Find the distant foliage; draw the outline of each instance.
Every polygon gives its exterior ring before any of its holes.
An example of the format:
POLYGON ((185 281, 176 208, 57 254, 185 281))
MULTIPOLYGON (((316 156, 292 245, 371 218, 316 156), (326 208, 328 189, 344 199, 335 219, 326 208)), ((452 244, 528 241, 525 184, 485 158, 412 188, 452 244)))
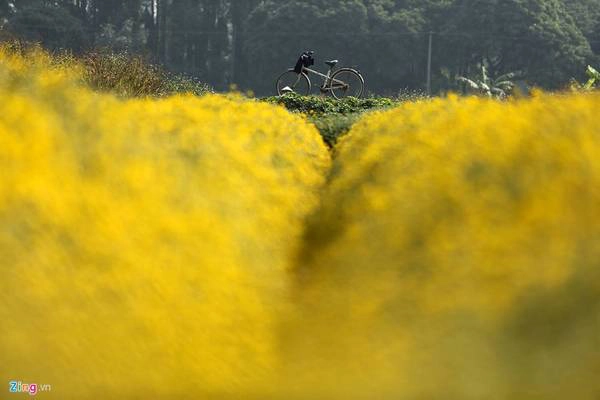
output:
POLYGON ((144 55, 171 71, 183 72, 198 77, 219 90, 224 90, 234 83, 244 91, 251 90, 261 96, 273 94, 273 82, 280 73, 293 65, 300 52, 315 49, 317 66, 329 58, 338 58, 345 65, 359 68, 366 78, 370 90, 381 95, 392 96, 401 88, 423 90, 426 82, 428 38, 432 32, 432 88, 434 93, 457 90, 455 76, 472 76, 481 57, 496 59, 504 71, 524 71, 531 85, 552 89, 562 88, 588 64, 596 64, 600 49, 600 0, 276 0, 0 0, 0 25, 22 38, 42 42, 46 48, 85 51, 100 46, 144 55), (452 80, 444 79, 443 70, 449 70, 452 80))
POLYGON ((72 14, 68 8, 62 7, 49 6, 46 2, 28 0, 30 1, 13 1, 12 3, 17 5, 19 11, 10 17, 7 24, 3 28, 13 34, 20 39, 35 42, 43 43, 47 48, 58 49, 69 49, 73 51, 80 51, 85 48, 90 38, 90 33, 85 27, 83 21, 72 14))
POLYGON ((460 83, 465 85, 468 91, 474 93, 501 100, 507 98, 512 92, 515 86, 513 80, 519 76, 519 73, 513 72, 494 77, 489 74, 488 68, 485 61, 479 65, 479 76, 469 77, 459 76, 455 79, 460 83))
POLYGON ((85 82, 95 89, 112 92, 125 97, 164 96, 179 93, 187 93, 197 95, 203 95, 212 91, 207 84, 179 75, 169 74, 159 67, 150 64, 139 57, 133 57, 126 54, 116 54, 108 52, 86 54, 82 59, 85 69, 85 82))
POLYGON ((57 51, 51 54, 42 49, 39 44, 14 40, 0 44, 0 51, 8 55, 18 55, 34 62, 43 58, 48 66, 61 67, 70 70, 71 74, 76 73, 82 82, 94 90, 109 92, 124 97, 162 97, 177 94, 191 94, 199 96, 212 92, 212 88, 206 84, 193 78, 182 75, 168 73, 160 67, 147 62, 143 58, 122 53, 113 53, 109 51, 91 52, 78 57, 67 51, 57 51))
POLYGON ((586 74, 588 78, 587 82, 582 84, 576 81, 577 80, 572 80, 571 85, 571 89, 576 91, 580 90, 587 91, 593 90, 600 87, 600 72, 591 66, 587 65, 586 74))

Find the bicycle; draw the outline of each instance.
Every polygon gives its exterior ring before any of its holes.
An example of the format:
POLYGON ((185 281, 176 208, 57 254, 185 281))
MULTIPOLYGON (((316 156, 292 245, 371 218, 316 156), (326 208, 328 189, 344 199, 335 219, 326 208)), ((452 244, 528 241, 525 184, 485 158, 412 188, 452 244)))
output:
POLYGON ((339 99, 350 96, 359 98, 363 93, 365 83, 364 79, 358 70, 351 68, 342 68, 335 70, 338 60, 327 61, 324 63, 330 67, 326 75, 308 67, 314 65, 313 51, 305 51, 299 58, 295 68, 291 68, 278 77, 276 84, 276 89, 279 96, 289 93, 297 93, 303 95, 307 95, 311 92, 312 86, 308 74, 316 75, 323 78, 323 82, 320 88, 321 93, 331 93, 334 98, 339 99))

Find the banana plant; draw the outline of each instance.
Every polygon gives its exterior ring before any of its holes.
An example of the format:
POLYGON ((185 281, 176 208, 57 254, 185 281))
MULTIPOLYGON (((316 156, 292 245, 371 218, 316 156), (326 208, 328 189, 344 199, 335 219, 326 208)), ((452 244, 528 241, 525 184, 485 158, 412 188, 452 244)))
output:
POLYGON ((472 78, 461 76, 456 77, 457 81, 466 85, 470 89, 490 98, 506 99, 515 87, 513 80, 520 75, 518 72, 507 73, 494 78, 491 77, 486 66, 483 62, 480 66, 480 76, 472 78))
POLYGON ((593 68, 592 66, 588 65, 586 70, 586 74, 588 77, 588 81, 584 84, 579 83, 577 80, 573 79, 571 81, 571 90, 576 91, 590 91, 600 87, 600 72, 593 68))
POLYGON ((586 75, 587 74, 589 79, 588 80, 583 86, 584 90, 591 90, 596 87, 600 85, 600 72, 599 72, 591 66, 589 64, 587 67, 586 75))

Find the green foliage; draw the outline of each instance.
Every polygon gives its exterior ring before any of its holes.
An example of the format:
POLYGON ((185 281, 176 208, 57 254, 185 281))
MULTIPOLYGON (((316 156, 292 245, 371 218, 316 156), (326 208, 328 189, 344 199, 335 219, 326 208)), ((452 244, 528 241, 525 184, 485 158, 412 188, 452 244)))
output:
POLYGON ((211 91, 210 87, 206 84, 185 76, 169 74, 157 66, 147 63, 141 57, 132 57, 125 54, 118 54, 103 52, 91 53, 82 58, 85 66, 85 80, 88 85, 97 90, 112 92, 125 97, 164 96, 179 93, 190 93, 196 95, 203 95, 211 91))
MULTIPOLYGON (((593 58, 590 46, 582 31, 583 27, 568 11, 564 0, 455 0, 440 9, 431 16, 434 28, 444 34, 434 36, 434 71, 439 71, 445 68, 450 72, 450 76, 472 76, 479 73, 479 61, 483 58, 490 60, 489 73, 493 76, 498 76, 507 71, 522 71, 527 78, 529 84, 549 89, 562 88, 566 82, 593 58)), ((436 87, 449 83, 444 89, 453 90, 452 84, 456 82, 438 82, 439 74, 434 73, 434 83, 436 87)), ((573 0, 572 3, 581 3, 587 0, 573 0)))
POLYGON ((390 107, 399 104, 399 101, 389 98, 378 98, 376 97, 361 99, 350 97, 340 100, 329 97, 317 96, 302 96, 295 93, 290 93, 283 96, 266 97, 264 101, 285 106, 289 111, 305 113, 311 115, 336 114, 340 114, 344 115, 367 111, 372 109, 390 107))
POLYGON ((508 71, 522 71, 528 78, 528 84, 548 89, 564 88, 572 75, 581 81, 585 65, 600 63, 600 0, 243 0, 160 0, 0 0, 0 37, 9 29, 18 37, 40 41, 49 49, 66 48, 79 53, 99 46, 143 55, 169 70, 193 75, 224 91, 233 83, 243 91, 251 90, 261 96, 273 94, 273 82, 280 73, 294 64, 299 54, 305 50, 316 50, 316 68, 323 71, 325 59, 340 59, 340 65, 360 68, 371 91, 380 95, 393 96, 402 88, 423 90, 427 79, 428 39, 432 32, 432 87, 434 92, 457 91, 456 76, 471 77, 479 73, 481 58, 491 60, 487 70, 492 77, 508 71))
POLYGON ((490 59, 489 74, 498 77, 507 71, 522 71, 534 85, 550 89, 563 87, 570 77, 594 59, 590 45, 594 38, 594 26, 600 26, 599 0, 575 0, 567 2, 563 0, 412 0, 396 1, 386 0, 336 1, 310 0, 280 0, 262 2, 249 16, 249 34, 246 41, 248 51, 253 54, 248 84, 259 93, 270 92, 272 82, 264 80, 264 76, 275 76, 287 67, 291 66, 300 52, 307 49, 316 50, 317 66, 328 57, 341 59, 341 64, 359 65, 371 89, 381 94, 391 95, 400 88, 423 89, 426 79, 428 33, 433 31, 433 90, 457 90, 455 76, 469 77, 478 73, 480 60, 484 57, 490 59), (444 80, 441 70, 448 70, 452 80, 444 80))
POLYGON ((582 69, 593 55, 589 44, 581 31, 572 17, 567 11, 564 2, 560 0, 502 0, 497 3, 495 18, 498 18, 498 35, 505 36, 497 42, 501 49, 498 53, 503 61, 503 69, 508 70, 519 70, 525 72, 532 84, 551 89, 560 88, 575 74, 582 69))
POLYGON ((328 114, 310 117, 309 120, 316 126, 323 138, 326 144, 331 148, 335 146, 339 138, 347 133, 351 128, 363 115, 363 113, 355 113, 351 114, 328 114))
POLYGON ((563 1, 566 9, 580 28, 582 32, 588 39, 592 39, 591 36, 595 29, 594 25, 600 22, 600 0, 570 0, 566 1, 563 1))
POLYGON ((600 73, 593 67, 588 65, 586 71, 586 75, 588 76, 588 80, 586 83, 582 84, 573 79, 571 83, 571 89, 577 91, 581 90, 586 91, 595 89, 600 86, 600 73))
MULTIPOLYGON (((94 90, 110 92, 122 97, 160 97, 177 94, 192 94, 198 96, 214 92, 210 86, 194 78, 179 74, 171 74, 160 67, 147 62, 143 58, 136 56, 131 56, 125 53, 113 53, 106 50, 88 53, 79 57, 68 51, 52 51, 50 59, 50 64, 67 69, 76 69, 81 71, 82 82, 94 90)), ((2 49, 9 53, 22 56, 43 51, 40 44, 17 40, 8 40, 2 43, 2 49)))
POLYGON ((463 76, 459 76, 455 79, 461 83, 465 84, 469 90, 475 91, 478 93, 491 98, 504 99, 510 95, 515 86, 513 79, 520 75, 519 73, 513 72, 496 77, 491 77, 486 66, 487 62, 483 61, 480 66, 480 73, 478 77, 468 78, 463 76))
POLYGON ((87 33, 81 20, 73 16, 66 8, 60 7, 55 7, 42 2, 35 2, 32 4, 24 7, 17 13, 11 17, 6 25, 6 29, 21 39, 33 42, 41 42, 45 47, 54 49, 65 48, 77 51, 81 50, 85 45, 87 41, 87 33))
POLYGON ((139 51, 143 49, 144 36, 142 32, 132 19, 126 19, 120 27, 110 23, 104 24, 101 28, 97 38, 96 43, 99 47, 105 47, 117 52, 121 51, 122 52, 139 51))
POLYGON ((597 87, 600 83, 600 72, 599 72, 591 66, 587 65, 587 70, 586 72, 589 78, 585 85, 584 84, 584 89, 589 90, 590 90, 597 87))
MULTIPOLYGON (((396 106, 410 98, 395 99, 389 98, 375 97, 360 99, 351 97, 339 100, 330 97, 316 96, 302 96, 295 93, 290 93, 283 96, 278 96, 268 97, 262 100, 270 103, 282 105, 291 111, 306 114, 319 130, 325 142, 332 148, 341 136, 348 132, 354 123, 366 112, 374 110, 388 108, 396 106)), ((414 95, 409 99, 415 99, 414 95)))

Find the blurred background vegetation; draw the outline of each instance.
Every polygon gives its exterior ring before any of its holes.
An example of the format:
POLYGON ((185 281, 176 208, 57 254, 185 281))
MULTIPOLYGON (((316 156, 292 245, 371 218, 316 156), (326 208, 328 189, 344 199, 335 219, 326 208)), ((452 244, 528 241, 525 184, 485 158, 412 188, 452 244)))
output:
POLYGON ((516 71, 524 82, 549 89, 565 88, 571 78, 584 79, 586 64, 597 65, 600 58, 600 0, 245 0, 0 0, 0 37, 40 42, 49 49, 68 49, 78 55, 102 48, 119 53, 131 53, 180 76, 185 75, 206 83, 218 90, 228 90, 232 85, 244 91, 251 90, 258 95, 271 95, 275 78, 285 68, 292 66, 300 52, 309 49, 317 51, 317 62, 336 57, 345 65, 358 67, 366 77, 369 93, 393 96, 405 91, 424 90, 426 86, 429 40, 432 44, 432 88, 434 93, 460 89, 456 76, 476 76, 484 61, 491 78, 516 71))

